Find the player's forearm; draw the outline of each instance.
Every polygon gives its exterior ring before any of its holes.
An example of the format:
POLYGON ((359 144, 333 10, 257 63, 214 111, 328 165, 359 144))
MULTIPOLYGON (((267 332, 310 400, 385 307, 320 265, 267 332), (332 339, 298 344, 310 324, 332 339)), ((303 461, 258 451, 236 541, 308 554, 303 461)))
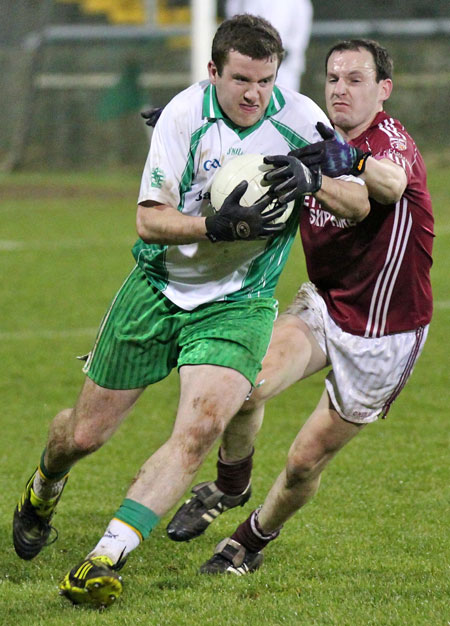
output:
POLYGON ((368 193, 366 185, 362 185, 354 182, 339 180, 323 176, 322 185, 319 191, 314 194, 317 199, 324 208, 337 217, 351 219, 358 222, 363 220, 370 211, 370 205, 368 197, 368 193))
POLYGON ((137 232, 140 238, 147 243, 169 244, 176 244, 180 245, 194 243, 207 239, 206 235, 205 218, 189 216, 184 215, 174 208, 166 205, 146 206, 142 205, 138 205, 137 218, 136 222, 137 228, 137 232))
POLYGON ((370 156, 367 160, 365 170, 361 177, 366 183, 369 192, 369 196, 381 204, 391 204, 397 202, 402 196, 407 184, 407 179, 406 174, 403 168, 386 158, 378 160, 370 156))

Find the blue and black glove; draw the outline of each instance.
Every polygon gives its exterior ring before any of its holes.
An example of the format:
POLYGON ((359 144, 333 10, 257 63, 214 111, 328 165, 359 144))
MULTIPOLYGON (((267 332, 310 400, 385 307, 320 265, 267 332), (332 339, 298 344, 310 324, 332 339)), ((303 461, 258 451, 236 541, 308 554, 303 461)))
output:
POLYGON ((163 107, 155 107, 157 108, 152 108, 145 111, 141 112, 141 116, 146 120, 145 123, 147 125, 154 128, 162 112, 163 107))
POLYGON ((324 140, 324 141, 314 143, 302 148, 291 151, 289 154, 294 156, 310 169, 321 168, 323 174, 330 177, 336 177, 347 174, 358 176, 364 172, 367 159, 371 154, 348 144, 338 132, 319 121, 315 126, 324 140))
POLYGON ((287 206, 278 202, 271 208, 266 208, 275 200, 268 194, 263 195, 256 203, 247 207, 240 204, 241 199, 248 187, 248 182, 244 179, 225 199, 219 211, 215 214, 206 218, 207 237, 214 243, 218 241, 251 240, 267 238, 276 234, 286 228, 284 223, 271 224, 271 221, 282 215, 287 206))
POLYGON ((307 167, 297 158, 291 155, 264 156, 264 163, 274 166, 264 176, 264 180, 271 185, 268 192, 271 196, 276 197, 281 204, 286 204, 306 194, 312 194, 320 189, 322 182, 322 178, 320 168, 312 170, 307 167))

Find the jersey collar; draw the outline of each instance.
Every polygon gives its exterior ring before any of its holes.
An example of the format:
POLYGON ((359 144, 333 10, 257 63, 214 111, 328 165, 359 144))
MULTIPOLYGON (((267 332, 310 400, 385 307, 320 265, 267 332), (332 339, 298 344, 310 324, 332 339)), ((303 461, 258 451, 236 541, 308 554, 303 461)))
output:
POLYGON ((257 123, 250 127, 242 128, 234 124, 223 112, 218 102, 215 86, 209 83, 205 91, 203 102, 203 108, 202 115, 210 121, 222 119, 226 124, 240 135, 247 135, 260 126, 264 120, 278 113, 285 105, 285 100, 279 88, 275 85, 274 87, 269 104, 263 116, 257 123))

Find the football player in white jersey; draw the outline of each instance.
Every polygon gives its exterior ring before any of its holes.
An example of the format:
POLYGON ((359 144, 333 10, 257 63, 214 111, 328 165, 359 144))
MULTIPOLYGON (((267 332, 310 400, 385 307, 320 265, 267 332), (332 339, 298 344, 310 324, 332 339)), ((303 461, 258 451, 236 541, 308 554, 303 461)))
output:
MULTIPOLYGON (((213 41, 212 58, 208 66, 209 81, 188 87, 168 104, 156 126, 142 180, 137 213, 138 240, 133 250, 136 264, 118 292, 104 318, 84 368, 87 378, 74 408, 61 411, 53 420, 39 466, 33 473, 14 512, 13 533, 15 550, 22 559, 33 559, 50 540, 52 517, 71 469, 76 462, 99 448, 111 437, 146 387, 166 377, 174 367, 180 371, 180 394, 178 410, 171 436, 143 465, 95 548, 61 580, 60 592, 73 602, 102 607, 112 604, 123 591, 119 571, 127 558, 185 492, 210 449, 243 403, 255 382, 268 346, 277 309, 273 292, 297 230, 298 214, 294 211, 285 225, 272 223, 287 203, 314 191, 325 205, 330 194, 342 194, 343 185, 351 188, 343 201, 350 214, 368 202, 365 186, 350 180, 335 180, 292 160, 280 180, 279 160, 290 151, 321 139, 315 124, 328 122, 325 114, 308 98, 273 85, 284 51, 277 31, 264 19, 242 14, 221 24, 213 41), (209 195, 214 172, 233 156, 247 153, 276 154, 272 194, 246 208, 239 203, 248 183, 243 181, 230 193, 217 213, 210 208, 209 195), (275 195, 279 202, 269 214, 263 213, 275 195)), ((150 442, 152 433, 142 433, 150 442)))

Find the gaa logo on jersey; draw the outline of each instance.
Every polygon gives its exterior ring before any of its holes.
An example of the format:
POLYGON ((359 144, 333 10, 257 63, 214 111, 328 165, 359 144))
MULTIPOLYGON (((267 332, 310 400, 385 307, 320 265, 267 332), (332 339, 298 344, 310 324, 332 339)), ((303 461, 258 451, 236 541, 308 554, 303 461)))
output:
POLYGON ((214 158, 215 159, 206 160, 203 164, 203 168, 205 171, 209 171, 212 169, 216 169, 221 167, 220 163, 218 159, 214 158))
POLYGON ((405 151, 407 149, 407 145, 405 140, 401 138, 391 138, 390 141, 391 146, 397 150, 401 151, 405 151))

